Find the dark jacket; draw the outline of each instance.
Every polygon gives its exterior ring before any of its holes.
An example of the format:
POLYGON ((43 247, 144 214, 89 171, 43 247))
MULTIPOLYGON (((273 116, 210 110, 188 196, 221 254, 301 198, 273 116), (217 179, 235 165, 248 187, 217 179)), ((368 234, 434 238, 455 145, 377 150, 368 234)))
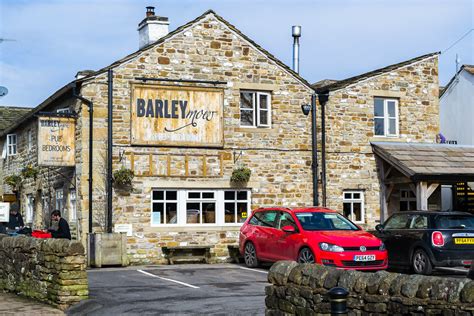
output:
POLYGON ((58 223, 58 229, 56 230, 49 230, 51 233, 53 238, 62 238, 71 240, 71 236, 69 226, 66 220, 62 218, 61 217, 58 223))
POLYGON ((7 225, 8 228, 13 230, 17 227, 22 227, 24 226, 24 222, 22 217, 20 213, 18 211, 16 215, 12 215, 10 212, 8 227, 7 225))

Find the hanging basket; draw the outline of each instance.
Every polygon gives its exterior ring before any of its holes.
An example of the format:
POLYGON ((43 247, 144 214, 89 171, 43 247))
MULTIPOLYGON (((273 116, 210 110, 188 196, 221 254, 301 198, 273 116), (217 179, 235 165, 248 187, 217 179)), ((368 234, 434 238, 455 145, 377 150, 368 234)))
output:
POLYGON ((126 168, 122 166, 119 170, 114 171, 113 176, 113 180, 114 186, 119 187, 131 187, 132 185, 132 181, 134 177, 134 172, 130 169, 126 168))
POLYGON ((231 178, 231 182, 238 183, 245 183, 249 181, 251 175, 251 171, 249 168, 245 167, 241 167, 233 170, 231 178))

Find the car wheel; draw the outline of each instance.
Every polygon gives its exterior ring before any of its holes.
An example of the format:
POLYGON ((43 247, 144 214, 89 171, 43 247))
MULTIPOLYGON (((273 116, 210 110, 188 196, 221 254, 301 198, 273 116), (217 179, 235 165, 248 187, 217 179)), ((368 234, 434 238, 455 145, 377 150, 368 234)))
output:
POLYGON ((430 275, 432 271, 432 265, 428 256, 425 251, 421 249, 417 249, 414 253, 412 259, 412 265, 413 271, 417 274, 430 275))
POLYGON ((308 248, 304 248, 302 249, 301 249, 298 255, 297 262, 300 263, 315 263, 315 258, 312 251, 308 248))
POLYGON ((244 255, 244 260, 247 267, 253 268, 258 267, 259 263, 257 256, 256 250, 254 244, 251 242, 247 242, 245 246, 244 255))

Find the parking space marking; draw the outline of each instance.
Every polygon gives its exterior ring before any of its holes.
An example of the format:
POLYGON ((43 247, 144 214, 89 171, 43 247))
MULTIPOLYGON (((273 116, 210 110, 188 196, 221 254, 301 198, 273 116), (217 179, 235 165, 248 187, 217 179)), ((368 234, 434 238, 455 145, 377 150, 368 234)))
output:
POLYGON ((242 267, 238 267, 241 269, 253 271, 267 274, 269 273, 266 271, 259 270, 250 268, 242 267))
POLYGON ((467 273, 468 271, 468 269, 462 268, 458 268, 442 267, 438 267, 435 269, 440 270, 453 271, 467 273))
POLYGON ((145 271, 141 270, 135 270, 146 275, 160 279, 171 282, 186 286, 191 288, 198 289, 199 289, 199 287, 186 283, 180 281, 174 280, 167 278, 161 277, 145 271))

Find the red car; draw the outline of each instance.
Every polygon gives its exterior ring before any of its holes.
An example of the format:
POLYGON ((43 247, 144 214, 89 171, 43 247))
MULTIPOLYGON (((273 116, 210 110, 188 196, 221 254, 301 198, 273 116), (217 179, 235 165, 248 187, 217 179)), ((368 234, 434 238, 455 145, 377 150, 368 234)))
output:
POLYGON ((256 209, 241 227, 239 244, 241 253, 244 257, 246 265, 250 267, 257 267, 260 261, 296 260, 301 263, 314 263, 346 269, 369 270, 380 270, 388 268, 387 252, 382 241, 370 233, 366 232, 336 211, 324 208, 313 207, 294 209, 276 207, 256 209))

